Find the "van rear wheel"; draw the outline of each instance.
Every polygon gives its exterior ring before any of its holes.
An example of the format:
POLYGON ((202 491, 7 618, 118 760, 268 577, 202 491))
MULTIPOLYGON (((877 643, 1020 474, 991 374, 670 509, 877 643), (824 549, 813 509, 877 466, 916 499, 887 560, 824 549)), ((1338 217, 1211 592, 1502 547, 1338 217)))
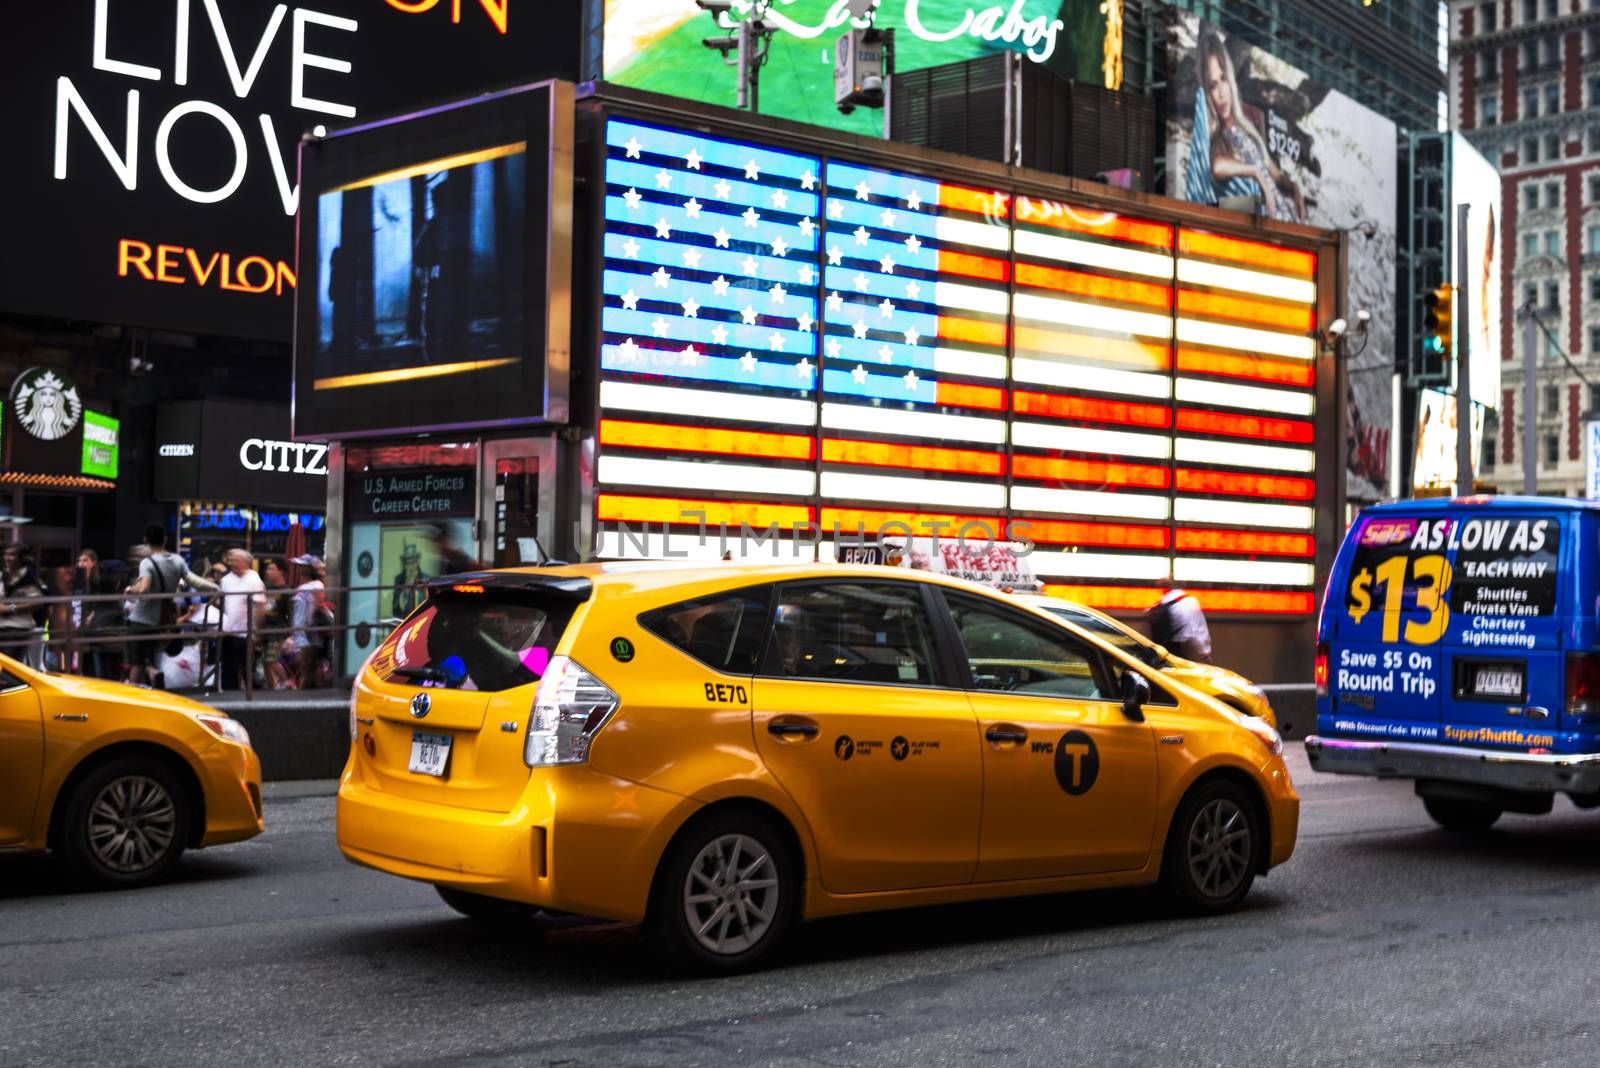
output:
POLYGON ((1422 799, 1427 813, 1438 825, 1447 830, 1466 833, 1486 831, 1504 814, 1502 810, 1491 805, 1445 798, 1426 797, 1422 799))

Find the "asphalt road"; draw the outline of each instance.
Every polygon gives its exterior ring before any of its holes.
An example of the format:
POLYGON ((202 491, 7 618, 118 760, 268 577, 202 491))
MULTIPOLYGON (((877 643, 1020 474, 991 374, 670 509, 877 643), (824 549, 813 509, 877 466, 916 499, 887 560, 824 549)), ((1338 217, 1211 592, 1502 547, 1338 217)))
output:
POLYGON ((488 933, 445 909, 430 889, 346 865, 334 847, 332 783, 269 786, 268 832, 255 841, 187 856, 176 881, 144 892, 66 894, 47 861, 0 862, 0 1065, 426 1064, 603 1066, 1090 1065, 1594 1065, 1600 1058, 1600 982, 1590 962, 1600 933, 1600 813, 1579 813, 1563 800, 1547 818, 1508 817, 1485 838, 1460 840, 1432 827, 1406 784, 1312 776, 1297 745, 1292 763, 1304 801, 1300 847, 1290 862, 1259 883, 1241 913, 1203 922, 1166 917, 1146 892, 1086 894, 850 918, 809 926, 780 967, 726 980, 684 980, 654 969, 633 930, 618 924, 572 928, 545 935, 488 933))

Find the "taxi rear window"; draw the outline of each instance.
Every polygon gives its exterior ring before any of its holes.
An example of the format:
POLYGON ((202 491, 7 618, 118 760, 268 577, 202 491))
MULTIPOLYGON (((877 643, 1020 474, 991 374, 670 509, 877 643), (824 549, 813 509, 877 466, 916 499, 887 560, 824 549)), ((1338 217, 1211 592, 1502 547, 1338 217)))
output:
POLYGON ((405 685, 438 686, 461 690, 502 691, 535 682, 542 676, 571 616, 574 604, 562 599, 509 594, 491 590, 475 595, 438 595, 426 602, 396 630, 372 666, 383 679, 405 685))
POLYGON ((641 616, 640 621, 645 628, 711 668, 731 674, 753 675, 760 654, 770 610, 771 586, 761 586, 701 598, 656 609, 641 616))

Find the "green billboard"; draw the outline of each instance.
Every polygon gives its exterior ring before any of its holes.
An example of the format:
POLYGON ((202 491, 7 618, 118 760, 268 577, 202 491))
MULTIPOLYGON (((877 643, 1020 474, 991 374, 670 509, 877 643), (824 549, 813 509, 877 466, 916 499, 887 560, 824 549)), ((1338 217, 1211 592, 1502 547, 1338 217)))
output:
POLYGON ((115 480, 118 475, 119 445, 119 419, 85 409, 84 420, 81 470, 83 474, 115 480))
POLYGON ((1004 0, 989 4, 964 0, 877 0, 866 16, 851 18, 849 0, 736 0, 716 20, 692 0, 604 0, 603 78, 614 83, 725 106, 735 106, 737 71, 703 42, 729 36, 740 20, 756 15, 776 31, 760 75, 759 111, 765 114, 871 136, 883 136, 883 109, 859 108, 847 116, 835 107, 833 75, 836 40, 852 28, 894 29, 896 72, 943 65, 1010 49, 1066 78, 1118 89, 1121 84, 1122 0, 1004 0))

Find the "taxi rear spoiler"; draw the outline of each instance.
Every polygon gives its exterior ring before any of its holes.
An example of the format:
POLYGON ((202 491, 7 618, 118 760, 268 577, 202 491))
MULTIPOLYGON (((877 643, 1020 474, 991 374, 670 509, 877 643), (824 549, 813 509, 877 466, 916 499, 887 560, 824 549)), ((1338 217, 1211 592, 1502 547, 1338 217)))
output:
POLYGON ((429 596, 449 593, 472 595, 490 592, 551 595, 576 603, 587 601, 592 594, 593 584, 589 579, 577 576, 503 571, 485 571, 464 573, 433 578, 425 584, 429 596))

